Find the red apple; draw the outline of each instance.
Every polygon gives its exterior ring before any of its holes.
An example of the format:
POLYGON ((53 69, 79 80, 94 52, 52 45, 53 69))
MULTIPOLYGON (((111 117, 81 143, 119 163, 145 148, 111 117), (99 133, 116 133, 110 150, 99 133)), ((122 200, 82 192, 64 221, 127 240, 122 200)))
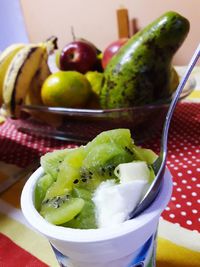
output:
POLYGON ((60 66, 61 70, 66 70, 64 71, 70 70, 74 70, 84 74, 85 73, 93 68, 97 60, 97 52, 94 46, 84 41, 78 40, 70 43, 65 46, 61 52, 60 59, 60 66))
POLYGON ((122 38, 118 40, 113 42, 104 50, 102 60, 102 65, 104 69, 105 69, 107 65, 110 60, 119 50, 129 39, 127 38, 122 38))

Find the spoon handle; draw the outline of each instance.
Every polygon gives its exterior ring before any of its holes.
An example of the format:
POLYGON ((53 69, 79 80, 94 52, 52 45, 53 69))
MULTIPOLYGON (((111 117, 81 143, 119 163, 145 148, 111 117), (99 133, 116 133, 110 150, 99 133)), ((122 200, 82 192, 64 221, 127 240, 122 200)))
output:
POLYGON ((200 56, 200 44, 199 44, 192 57, 183 76, 177 88, 174 96, 172 100, 167 113, 165 122, 163 130, 162 138, 161 143, 161 153, 163 153, 163 159, 166 159, 167 150, 168 134, 170 124, 173 113, 180 95, 191 73, 194 67, 200 56))

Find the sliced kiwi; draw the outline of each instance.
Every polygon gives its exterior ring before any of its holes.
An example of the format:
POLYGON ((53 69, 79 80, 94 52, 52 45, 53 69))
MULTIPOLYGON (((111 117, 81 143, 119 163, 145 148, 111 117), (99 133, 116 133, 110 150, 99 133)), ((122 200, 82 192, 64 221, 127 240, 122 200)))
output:
POLYGON ((46 199, 65 194, 70 191, 72 190, 73 186, 79 178, 80 176, 80 169, 82 165, 83 160, 85 156, 85 154, 84 147, 79 147, 68 152, 62 162, 59 166, 58 170, 57 178, 56 180, 47 191, 45 198, 46 199))
POLYGON ((97 146, 95 145, 89 152, 86 156, 83 162, 81 169, 79 182, 76 184, 80 186, 78 187, 83 187, 90 190, 94 190, 102 181, 109 179, 119 179, 114 175, 114 170, 117 165, 121 163, 133 161, 133 155, 131 154, 121 147, 118 146, 114 143, 102 143, 97 146))
POLYGON ((74 150, 69 149, 61 150, 49 153, 42 157, 41 162, 42 166, 47 174, 47 178, 42 178, 36 187, 35 195, 36 203, 36 208, 40 209, 40 213, 45 219, 54 224, 62 225, 68 227, 85 229, 97 227, 95 217, 95 208, 92 199, 92 195, 94 191, 101 182, 108 179, 115 179, 118 183, 118 179, 113 170, 121 163, 127 163, 136 160, 141 160, 146 161, 149 165, 151 176, 151 180, 155 177, 151 165, 155 159, 156 155, 150 150, 140 148, 134 145, 130 133, 129 129, 117 129, 103 132, 90 142, 84 147, 82 146, 74 150))
POLYGON ((150 185, 153 181, 155 177, 155 174, 153 169, 151 165, 149 164, 148 163, 148 167, 150 171, 149 183, 150 185))
POLYGON ((122 148, 127 150, 128 152, 132 154, 133 153, 132 149, 133 145, 133 140, 131 139, 131 135, 130 130, 126 129, 115 129, 113 130, 105 131, 96 136, 93 140, 86 145, 86 151, 88 151, 88 152, 94 148, 95 147, 106 143, 113 144, 113 143, 122 148))
POLYGON ((67 154, 72 150, 71 149, 65 149, 61 150, 54 150, 56 151, 46 153, 45 155, 41 157, 41 162, 40 160, 41 165, 43 168, 45 172, 45 173, 49 174, 56 180, 59 168, 59 166, 62 162, 67 154))
POLYGON ((80 213, 71 220, 64 224, 63 226, 72 228, 87 229, 93 229, 97 228, 97 226, 95 216, 95 206, 92 200, 92 195, 91 191, 86 190, 82 188, 74 188, 72 192, 72 196, 84 199, 84 204, 83 208, 80 213))
POLYGON ((52 184, 54 182, 54 178, 49 174, 46 174, 43 176, 37 181, 34 193, 35 193, 34 198, 35 202, 35 206, 37 210, 40 210, 40 207, 42 202, 45 197, 46 193, 48 189, 52 184))
POLYGON ((74 198, 69 195, 61 195, 63 196, 58 196, 50 199, 46 199, 46 200, 42 202, 40 213, 47 221, 51 223, 56 225, 60 225, 65 223, 73 219, 76 215, 80 213, 84 205, 84 200, 81 198, 74 198))
POLYGON ((139 147, 140 146, 135 146, 133 147, 134 153, 135 155, 137 160, 140 160, 145 161, 149 164, 151 164, 156 160, 157 156, 152 150, 139 147))

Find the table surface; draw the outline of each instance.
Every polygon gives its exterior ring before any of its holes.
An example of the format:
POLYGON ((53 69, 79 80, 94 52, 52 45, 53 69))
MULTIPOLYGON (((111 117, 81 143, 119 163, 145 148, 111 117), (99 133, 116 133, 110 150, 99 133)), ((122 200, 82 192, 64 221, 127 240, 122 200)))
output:
MULTIPOLYGON (((197 82, 195 90, 186 100, 179 104, 173 117, 169 136, 167 165, 173 177, 173 193, 170 202, 163 213, 160 221, 159 230, 157 262, 159 267, 171 266, 175 267, 180 266, 200 266, 200 180, 200 72, 200 68, 197 67, 193 72, 197 82), (177 255, 178 259, 174 261, 174 248, 178 251, 177 255), (184 261, 186 265, 182 265, 184 261), (186 263, 189 259, 190 263, 186 263)), ((58 266, 55 257, 49 244, 46 239, 39 234, 32 230, 24 218, 20 210, 20 196, 25 180, 23 177, 20 181, 0 195, 0 266, 13 266, 14 261, 16 266, 58 266)), ((8 119, 4 124, 0 125, 0 182, 25 167, 37 158, 49 151, 66 147, 71 148, 78 144, 47 138, 39 138, 20 132, 8 119)), ((152 149, 157 153, 159 150, 160 137, 156 136, 143 145, 152 149)))

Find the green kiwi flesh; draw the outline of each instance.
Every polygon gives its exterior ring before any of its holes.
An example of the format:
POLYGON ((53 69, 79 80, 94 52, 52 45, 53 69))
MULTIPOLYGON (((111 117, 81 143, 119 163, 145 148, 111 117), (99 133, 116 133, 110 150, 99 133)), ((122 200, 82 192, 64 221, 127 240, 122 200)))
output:
POLYGON ((63 196, 59 196, 43 201, 40 212, 41 215, 49 222, 56 225, 60 225, 65 223, 68 221, 72 220, 82 209, 84 205, 84 200, 81 198, 73 198, 69 195, 61 195, 63 196))
POLYGON ((40 177, 36 184, 36 185, 34 193, 34 197, 35 205, 36 209, 39 210, 41 206, 42 202, 45 197, 46 193, 48 189, 52 184, 54 182, 54 178, 49 174, 45 174, 44 176, 40 177))
POLYGON ((70 149, 65 149, 61 150, 56 150, 52 152, 49 152, 42 156, 40 161, 41 165, 44 170, 45 173, 49 174, 56 180, 58 172, 58 168, 60 164, 61 164, 65 157, 70 151, 70 149))
MULTIPOLYGON (((43 217, 51 223, 73 228, 88 229, 96 228, 95 209, 92 199, 92 194, 101 182, 108 179, 115 179, 118 183, 118 179, 114 173, 114 169, 121 163, 131 162, 135 160, 144 160, 150 165, 154 160, 156 156, 151 150, 140 148, 134 145, 129 129, 117 129, 103 132, 85 146, 74 149, 68 149, 47 153, 41 160, 41 164, 47 177, 39 179, 35 191, 35 206, 43 217)), ((151 181, 154 177, 154 174, 149 165, 151 176, 151 181)))
POLYGON ((94 204, 92 200, 92 192, 88 190, 86 190, 82 188, 74 188, 72 192, 72 196, 75 197, 82 198, 84 201, 84 205, 80 213, 76 215, 73 219, 65 223, 63 226, 72 228, 85 229, 96 229, 97 227, 95 215, 95 208, 94 204))

